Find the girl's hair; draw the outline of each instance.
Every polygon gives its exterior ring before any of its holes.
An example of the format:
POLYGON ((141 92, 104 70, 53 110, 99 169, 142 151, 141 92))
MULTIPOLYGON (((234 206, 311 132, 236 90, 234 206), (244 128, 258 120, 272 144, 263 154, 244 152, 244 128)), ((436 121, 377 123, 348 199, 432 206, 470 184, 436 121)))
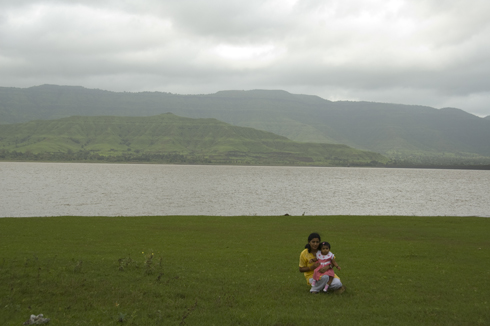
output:
POLYGON ((324 241, 323 243, 322 241, 319 245, 318 249, 321 250, 323 246, 325 246, 329 248, 330 251, 331 247, 329 243, 324 241))
POLYGON ((311 253, 311 248, 309 244, 310 241, 315 238, 318 238, 319 241, 321 241, 321 238, 319 234, 317 233, 311 233, 308 238, 308 242, 305 246, 306 249, 308 249, 308 252, 311 253))

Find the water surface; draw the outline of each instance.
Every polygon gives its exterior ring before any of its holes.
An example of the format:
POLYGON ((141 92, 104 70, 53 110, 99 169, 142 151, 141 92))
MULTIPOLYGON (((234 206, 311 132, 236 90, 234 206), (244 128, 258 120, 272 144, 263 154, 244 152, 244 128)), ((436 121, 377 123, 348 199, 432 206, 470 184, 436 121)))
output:
POLYGON ((312 215, 409 215, 426 216, 430 215, 473 216, 490 216, 490 171, 458 170, 298 167, 214 166, 132 164, 63 163, 22 163, 0 162, 0 217, 63 216, 67 215, 80 216, 206 215, 312 215))

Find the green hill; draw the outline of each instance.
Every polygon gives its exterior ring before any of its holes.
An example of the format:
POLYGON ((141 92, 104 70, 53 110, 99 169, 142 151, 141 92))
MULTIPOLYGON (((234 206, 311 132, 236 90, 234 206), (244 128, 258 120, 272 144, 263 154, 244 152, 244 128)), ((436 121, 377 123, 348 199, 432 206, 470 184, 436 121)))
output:
POLYGON ((14 158, 16 154, 23 158, 37 159, 80 160, 158 161, 181 163, 248 164, 300 165, 344 166, 349 165, 377 165, 389 161, 378 153, 356 150, 345 145, 310 143, 298 143, 272 133, 250 128, 233 126, 215 119, 194 119, 181 117, 168 113, 150 117, 117 117, 113 116, 87 117, 78 116, 53 120, 40 120, 19 124, 3 125, 0 132, 0 151, 3 151, 3 159, 14 158))
POLYGON ((68 86, 43 85, 26 89, 12 88, 0 88, 0 124, 24 122, 39 119, 54 119, 76 115, 87 116, 151 116, 169 112, 189 118, 214 118, 238 126, 249 127, 275 133, 295 141, 344 144, 355 148, 382 153, 392 158, 416 160, 422 157, 438 158, 443 162, 452 159, 471 160, 490 159, 490 119, 480 118, 455 108, 436 109, 428 107, 368 102, 328 101, 315 96, 297 95, 282 91, 255 90, 251 91, 224 91, 207 95, 179 95, 159 92, 119 93, 68 86))

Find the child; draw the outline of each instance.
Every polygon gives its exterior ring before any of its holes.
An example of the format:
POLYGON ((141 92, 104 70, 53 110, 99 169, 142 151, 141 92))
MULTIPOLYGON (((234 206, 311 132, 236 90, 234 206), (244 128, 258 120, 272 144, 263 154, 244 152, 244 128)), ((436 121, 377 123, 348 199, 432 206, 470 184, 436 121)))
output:
POLYGON ((330 252, 330 244, 327 242, 321 242, 319 246, 316 254, 316 258, 310 260, 310 263, 319 261, 320 265, 314 270, 313 279, 310 283, 314 286, 319 279, 324 275, 328 275, 329 279, 323 291, 327 292, 329 286, 332 282, 335 274, 333 270, 332 263, 339 271, 341 268, 337 263, 334 258, 334 254, 330 252), (330 268, 322 274, 319 270, 326 266, 330 268))

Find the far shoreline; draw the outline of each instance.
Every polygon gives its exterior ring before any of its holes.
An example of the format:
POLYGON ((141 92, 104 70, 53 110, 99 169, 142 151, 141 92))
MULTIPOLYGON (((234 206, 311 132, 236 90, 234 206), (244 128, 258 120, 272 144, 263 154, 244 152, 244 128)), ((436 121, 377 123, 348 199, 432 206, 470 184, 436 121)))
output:
POLYGON ((62 215, 40 216, 27 216, 11 217, 13 216, 4 217, 0 216, 0 219, 32 219, 55 218, 112 218, 287 218, 323 218, 321 217, 329 218, 333 217, 338 218, 353 218, 357 217, 368 218, 450 218, 481 218, 488 219, 490 216, 464 215, 432 215, 428 216, 420 215, 358 215, 360 214, 352 215, 294 215, 285 214, 281 215, 111 215, 62 215))
POLYGON ((66 163, 107 164, 114 164, 129 165, 133 164, 138 165, 167 165, 190 166, 226 166, 249 167, 305 167, 328 168, 378 168, 401 169, 435 169, 458 170, 490 170, 490 165, 429 165, 425 164, 415 165, 410 165, 406 164, 400 165, 378 165, 374 166, 364 165, 340 165, 336 166, 326 165, 278 165, 270 164, 272 165, 260 164, 234 164, 212 163, 177 163, 155 162, 144 162, 140 161, 130 162, 91 161, 35 161, 21 160, 17 161, 13 160, 0 160, 0 163, 66 163))

